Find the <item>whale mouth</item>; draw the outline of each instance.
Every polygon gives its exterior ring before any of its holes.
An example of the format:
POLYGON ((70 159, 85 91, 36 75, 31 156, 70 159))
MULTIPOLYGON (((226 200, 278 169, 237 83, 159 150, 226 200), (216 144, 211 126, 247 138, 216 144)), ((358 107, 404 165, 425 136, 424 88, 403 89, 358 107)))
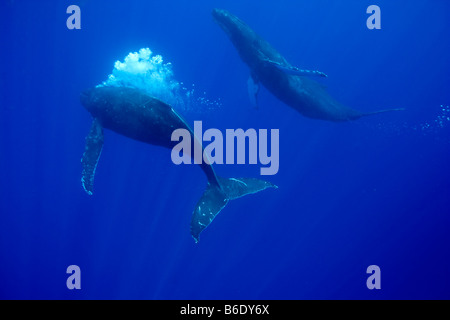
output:
POLYGON ((221 28, 225 32, 229 38, 233 39, 235 34, 241 34, 240 30, 248 28, 244 22, 234 15, 228 11, 223 9, 219 9, 215 8, 212 12, 213 19, 221 28))
POLYGON ((80 99, 85 99, 89 96, 88 95, 87 93, 83 91, 83 92, 80 93, 80 99))
POLYGON ((213 20, 214 20, 216 24, 218 24, 220 28, 224 30, 228 35, 230 35, 229 24, 229 12, 225 10, 216 8, 212 11, 213 20))
POLYGON ((83 106, 87 108, 91 99, 91 90, 87 89, 89 90, 85 90, 80 93, 80 101, 83 106))
POLYGON ((214 22, 216 23, 223 28, 223 24, 221 20, 222 20, 223 16, 222 10, 215 8, 214 10, 213 8, 212 14, 214 22))
POLYGON ((213 18, 216 20, 217 20, 222 16, 223 16, 224 11, 222 9, 214 8, 212 11, 213 18))

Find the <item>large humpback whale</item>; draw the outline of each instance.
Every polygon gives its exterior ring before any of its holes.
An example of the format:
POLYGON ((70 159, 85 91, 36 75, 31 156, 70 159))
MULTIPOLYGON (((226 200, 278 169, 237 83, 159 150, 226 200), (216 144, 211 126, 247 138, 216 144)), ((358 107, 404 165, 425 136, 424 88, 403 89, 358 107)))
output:
MULTIPOLYGON (((159 100, 148 95, 137 89, 124 87, 114 87, 100 86, 82 92, 80 98, 82 105, 90 112, 94 119, 89 134, 86 139, 86 146, 82 161, 83 168, 82 177, 82 184, 86 192, 92 196, 94 176, 103 145, 103 127, 133 139, 150 144, 173 149, 177 142, 171 140, 172 132, 176 129, 186 129, 195 137, 191 129, 179 114, 170 106, 159 100)), ((277 187, 269 182, 251 178, 222 178, 216 175, 213 166, 204 162, 200 165, 207 178, 208 185, 202 197, 198 202, 191 219, 191 234, 198 243, 200 233, 209 225, 220 211, 224 208, 228 201, 272 187, 277 187)), ((193 143, 202 144, 196 138, 193 143)))
POLYGON ((248 86, 250 98, 253 104, 256 105, 256 97, 261 83, 280 100, 307 117, 332 121, 346 121, 355 120, 365 116, 390 111, 396 111, 404 109, 393 109, 364 113, 347 107, 333 99, 327 92, 323 85, 310 78, 315 76, 326 77, 325 73, 318 71, 302 70, 292 65, 266 41, 258 35, 240 19, 226 10, 214 9, 212 13, 216 22, 226 33, 237 50, 241 58, 250 68, 251 75, 248 81, 248 86))

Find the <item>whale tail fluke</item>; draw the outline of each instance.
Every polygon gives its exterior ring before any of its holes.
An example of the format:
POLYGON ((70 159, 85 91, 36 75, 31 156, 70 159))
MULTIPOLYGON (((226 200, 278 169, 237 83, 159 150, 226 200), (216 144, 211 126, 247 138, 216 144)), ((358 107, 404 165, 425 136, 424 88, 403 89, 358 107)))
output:
POLYGON ((345 117, 345 121, 352 120, 357 120, 363 117, 375 115, 384 113, 402 111, 406 111, 406 109, 402 108, 395 108, 391 109, 387 109, 370 112, 361 112, 356 110, 350 109, 352 111, 345 117))
POLYGON ((192 216, 191 225, 191 234, 197 244, 199 240, 199 235, 214 219, 221 210, 225 207, 229 200, 233 200, 249 194, 257 193, 268 188, 278 188, 269 182, 252 178, 218 178, 219 185, 215 184, 209 183, 207 188, 200 200, 198 202, 192 216))
POLYGON ((360 116, 370 116, 383 113, 392 112, 402 111, 406 111, 406 109, 404 108, 395 108, 393 109, 387 109, 375 111, 373 112, 364 113, 360 116))

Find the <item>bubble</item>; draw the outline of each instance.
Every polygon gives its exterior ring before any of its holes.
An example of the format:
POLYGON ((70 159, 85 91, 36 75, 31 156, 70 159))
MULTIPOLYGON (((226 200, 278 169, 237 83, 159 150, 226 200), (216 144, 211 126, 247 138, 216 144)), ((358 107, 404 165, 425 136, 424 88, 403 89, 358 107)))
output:
POLYGON ((436 141, 450 143, 450 137, 448 134, 448 130, 450 127, 450 106, 441 105, 435 109, 435 116, 429 120, 417 123, 413 123, 405 122, 401 124, 395 123, 381 123, 377 125, 377 129, 386 134, 391 135, 408 135, 415 133, 432 138, 436 141))
MULTIPOLYGON (((161 55, 153 55, 153 52, 148 48, 143 48, 136 52, 131 52, 125 57, 124 61, 116 61, 112 72, 104 82, 98 86, 132 87, 139 89, 179 110, 190 111, 199 111, 208 110, 212 107, 221 107, 220 101, 212 101, 203 97, 197 97, 194 90, 195 84, 192 84, 192 90, 187 89, 183 82, 178 82, 173 75, 172 65, 170 62, 166 63, 161 55)), ((202 94, 206 97, 206 91, 202 94)))

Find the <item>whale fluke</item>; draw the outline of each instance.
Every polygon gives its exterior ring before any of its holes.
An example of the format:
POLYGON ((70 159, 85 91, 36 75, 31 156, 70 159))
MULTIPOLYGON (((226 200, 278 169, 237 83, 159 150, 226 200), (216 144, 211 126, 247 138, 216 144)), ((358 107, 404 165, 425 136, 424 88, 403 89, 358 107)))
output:
POLYGON ((406 111, 406 109, 404 108, 395 108, 391 109, 388 109, 380 110, 372 112, 364 113, 363 115, 365 116, 369 116, 383 113, 392 112, 402 111, 406 111))
POLYGON ((269 182, 252 178, 223 178, 217 177, 219 185, 209 183, 206 190, 197 204, 192 216, 191 223, 191 234, 197 244, 199 240, 199 235, 214 219, 221 210, 225 207, 229 200, 233 200, 244 196, 262 191, 268 188, 278 188, 277 186, 269 182))
POLYGON ((349 118, 351 119, 349 120, 355 120, 359 119, 363 117, 375 115, 385 113, 391 112, 406 111, 406 109, 404 108, 394 108, 392 109, 385 109, 371 112, 361 113, 357 113, 349 118))

